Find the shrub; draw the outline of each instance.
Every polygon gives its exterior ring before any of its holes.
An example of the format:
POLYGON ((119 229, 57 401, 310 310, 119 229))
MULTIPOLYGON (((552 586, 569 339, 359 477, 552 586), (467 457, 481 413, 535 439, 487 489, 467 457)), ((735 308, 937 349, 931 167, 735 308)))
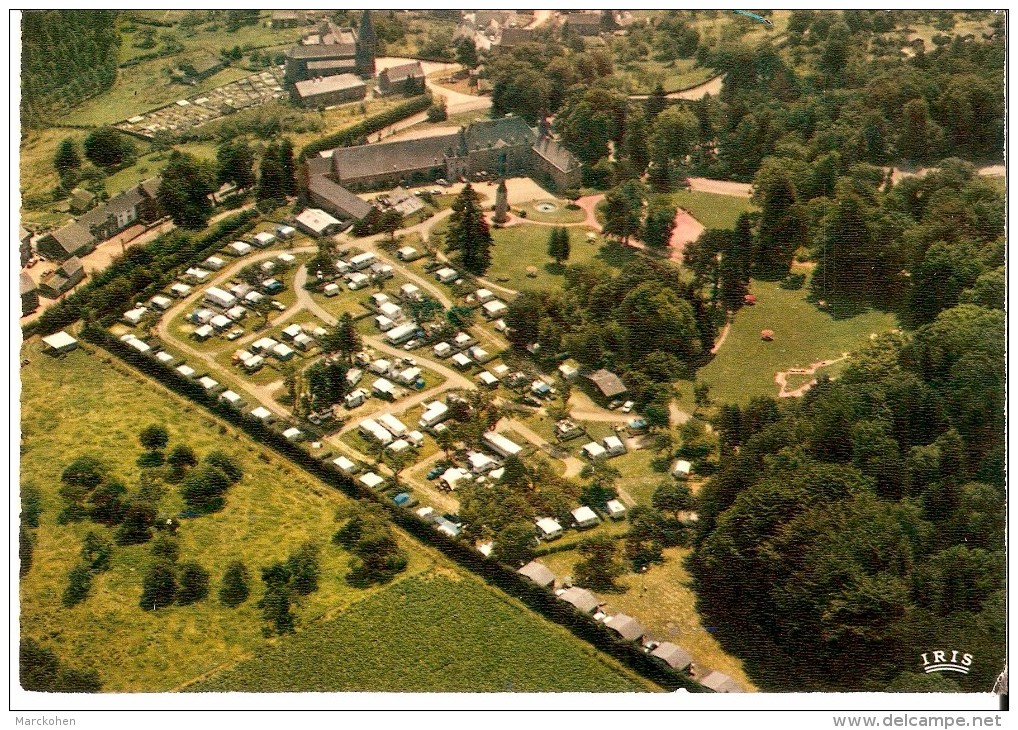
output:
POLYGON ((800 290, 804 285, 806 277, 805 274, 798 273, 796 274, 789 274, 786 278, 781 281, 780 286, 782 289, 791 290, 800 290))

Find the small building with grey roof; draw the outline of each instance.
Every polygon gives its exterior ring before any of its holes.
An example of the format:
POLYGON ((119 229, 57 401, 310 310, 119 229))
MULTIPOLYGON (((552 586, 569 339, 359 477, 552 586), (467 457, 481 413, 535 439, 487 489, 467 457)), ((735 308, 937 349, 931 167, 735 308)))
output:
POLYGON ((360 100, 365 98, 367 89, 366 84, 355 75, 351 73, 343 73, 336 75, 319 77, 296 82, 294 86, 293 96, 295 101, 305 108, 321 108, 360 100))
POLYGON ((693 658, 689 653, 680 647, 670 642, 662 642, 651 652, 651 656, 655 657, 666 663, 672 668, 679 671, 685 671, 693 664, 693 658))
POLYGON ((528 563, 517 571, 521 575, 526 577, 538 585, 544 587, 551 586, 555 580, 555 574, 541 562, 535 560, 528 563))
POLYGON ((559 600, 569 603, 582 612, 587 613, 593 613, 600 603, 598 598, 591 592, 583 588, 574 586, 567 589, 558 595, 559 600))

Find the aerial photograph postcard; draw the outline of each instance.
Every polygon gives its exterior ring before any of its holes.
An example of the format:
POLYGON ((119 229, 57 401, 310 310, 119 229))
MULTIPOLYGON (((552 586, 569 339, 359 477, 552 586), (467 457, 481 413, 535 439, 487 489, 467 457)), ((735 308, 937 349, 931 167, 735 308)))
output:
POLYGON ((13 420, 11 690, 38 704, 73 693, 89 702, 182 692, 199 702, 226 693, 398 693, 418 695, 586 693, 726 710, 750 695, 984 695, 987 712, 1006 704, 1006 245, 1005 104, 1007 12, 988 10, 383 10, 29 10, 11 13, 12 235, 18 235, 20 314, 11 313, 13 420))

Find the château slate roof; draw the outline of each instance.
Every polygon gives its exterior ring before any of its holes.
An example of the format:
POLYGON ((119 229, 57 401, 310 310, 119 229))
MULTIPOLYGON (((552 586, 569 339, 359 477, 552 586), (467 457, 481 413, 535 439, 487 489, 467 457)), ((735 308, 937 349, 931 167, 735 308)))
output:
POLYGON ((348 190, 322 175, 309 177, 308 186, 309 192, 327 201, 336 209, 358 220, 363 219, 372 210, 372 206, 348 190))
POLYGON ((437 166, 443 163, 445 155, 454 151, 459 145, 458 133, 439 136, 377 144, 338 148, 333 151, 333 157, 336 174, 340 180, 370 176, 379 174, 414 170, 437 166))
POLYGON ((558 169, 567 172, 572 170, 579 166, 577 159, 563 146, 559 142, 552 138, 547 136, 541 136, 533 147, 534 151, 558 169))

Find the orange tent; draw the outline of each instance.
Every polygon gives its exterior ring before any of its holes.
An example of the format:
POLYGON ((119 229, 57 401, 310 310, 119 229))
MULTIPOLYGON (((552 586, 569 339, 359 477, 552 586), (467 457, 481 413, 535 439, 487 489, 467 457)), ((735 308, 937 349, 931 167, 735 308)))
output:
POLYGON ((774 337, 774 331, 767 329, 761 330, 761 339, 765 341, 772 341, 774 337))

